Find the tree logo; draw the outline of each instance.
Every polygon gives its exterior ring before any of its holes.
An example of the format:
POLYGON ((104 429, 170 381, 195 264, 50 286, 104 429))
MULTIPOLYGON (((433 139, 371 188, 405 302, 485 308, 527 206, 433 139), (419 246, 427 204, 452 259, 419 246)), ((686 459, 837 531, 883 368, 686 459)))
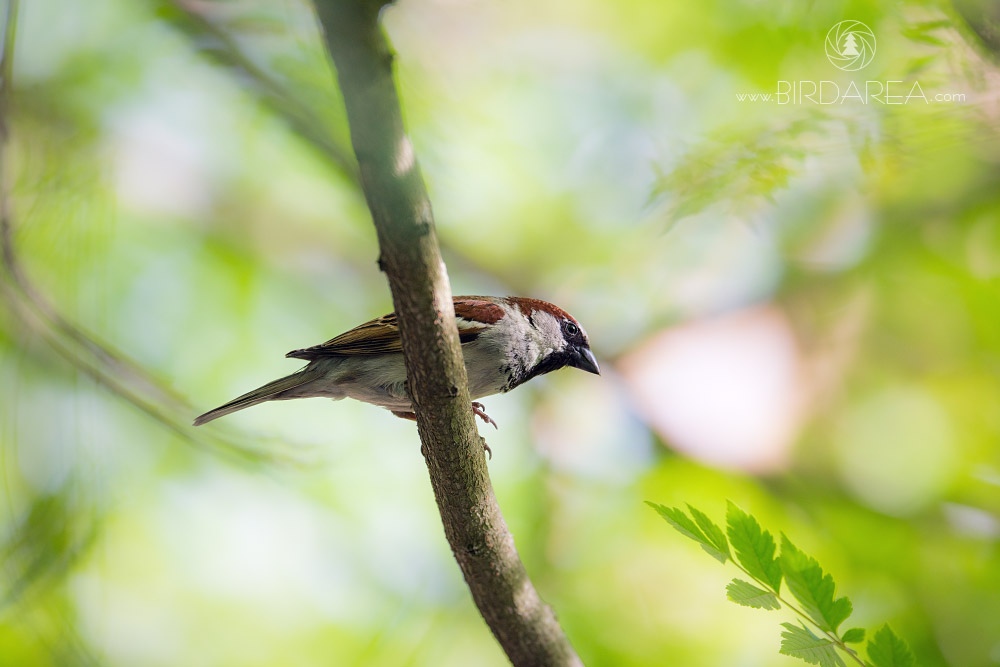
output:
POLYGON ((854 20, 844 20, 834 25, 827 34, 825 45, 826 55, 833 65, 844 71, 857 71, 867 66, 873 59, 876 49, 876 41, 872 30, 864 23, 854 20))

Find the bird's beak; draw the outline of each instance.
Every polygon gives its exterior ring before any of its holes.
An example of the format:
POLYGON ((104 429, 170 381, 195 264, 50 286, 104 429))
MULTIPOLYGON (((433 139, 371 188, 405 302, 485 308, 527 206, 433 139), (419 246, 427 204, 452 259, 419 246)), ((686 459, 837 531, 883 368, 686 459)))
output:
POLYGON ((592 351, 586 347, 581 347, 576 349, 573 359, 570 365, 576 368, 595 374, 600 375, 600 369, 597 361, 592 351))

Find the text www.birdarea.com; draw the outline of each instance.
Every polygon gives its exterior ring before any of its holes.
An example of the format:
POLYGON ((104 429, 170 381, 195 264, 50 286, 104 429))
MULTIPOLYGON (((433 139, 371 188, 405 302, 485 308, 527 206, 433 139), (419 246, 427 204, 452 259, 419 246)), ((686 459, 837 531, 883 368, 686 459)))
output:
POLYGON ((833 81, 806 81, 778 81, 775 92, 736 93, 737 101, 742 102, 802 105, 806 104, 825 105, 841 104, 851 101, 864 104, 882 104, 886 105, 925 104, 948 102, 966 102, 966 93, 949 93, 943 92, 926 94, 918 82, 906 84, 902 81, 866 81, 861 85, 851 82, 844 88, 833 81))

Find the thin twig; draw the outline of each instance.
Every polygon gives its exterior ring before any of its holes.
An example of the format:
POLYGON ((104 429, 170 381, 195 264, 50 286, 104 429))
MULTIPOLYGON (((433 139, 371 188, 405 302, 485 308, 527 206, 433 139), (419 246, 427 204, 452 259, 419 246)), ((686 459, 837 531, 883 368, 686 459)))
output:
POLYGON ((317 112, 301 101, 277 78, 260 66, 242 50, 233 36, 205 13, 207 3, 188 0, 165 0, 166 5, 181 13, 174 19, 185 18, 195 33, 212 41, 211 47, 202 49, 221 63, 240 73, 263 102, 297 134, 306 140, 307 144, 317 149, 330 164, 349 182, 359 185, 359 176, 351 156, 342 147, 325 126, 317 112))
MULTIPOLYGON (((330 125, 322 120, 314 109, 276 76, 258 64, 245 53, 234 36, 206 12, 206 4, 185 0, 157 0, 157 4, 175 10, 175 14, 168 14, 176 28, 193 40, 209 58, 229 69, 237 76, 265 107, 285 122, 288 127, 311 146, 347 181, 360 187, 360 177, 353 162, 333 134, 330 125)), ((499 283, 511 294, 524 294, 526 286, 520 277, 508 274, 502 275, 494 269, 485 266, 473 256, 445 240, 439 240, 442 251, 452 263, 471 273, 487 276, 491 281, 499 283)))
POLYGON ((7 146, 11 131, 10 126, 13 64, 18 6, 18 0, 8 0, 3 32, 3 46, 0 52, 0 270, 0 292, 16 316, 14 320, 41 338, 58 354, 112 393, 125 400, 186 441, 199 447, 224 451, 244 462, 298 464, 298 458, 275 448, 249 447, 244 444, 245 438, 234 438, 223 433, 197 434, 187 425, 188 415, 195 411, 186 401, 161 383, 137 363, 97 340, 59 312, 34 285, 21 263, 15 244, 13 217, 8 196, 7 146))

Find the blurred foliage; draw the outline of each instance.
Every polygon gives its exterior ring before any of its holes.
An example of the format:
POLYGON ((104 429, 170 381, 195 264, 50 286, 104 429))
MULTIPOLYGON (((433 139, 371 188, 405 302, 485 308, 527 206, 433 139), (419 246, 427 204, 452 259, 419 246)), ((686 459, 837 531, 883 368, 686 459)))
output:
MULTIPOLYGON (((454 293, 522 293, 557 302, 584 323, 607 373, 599 379, 564 370, 486 403, 502 428, 489 436, 497 495, 530 573, 588 665, 788 665, 771 619, 727 603, 724 571, 663 531, 642 500, 719 509, 728 497, 820 560, 854 602, 853 623, 873 629, 888 621, 923 665, 1000 665, 1000 207, 1000 88, 989 3, 869 3, 578 1, 484 3, 403 0, 383 14, 395 49, 404 111, 431 193, 454 293), (919 82, 930 102, 817 105, 739 102, 737 95, 774 91, 777 81, 919 82), (848 17, 868 23, 879 40, 875 60, 862 72, 837 71, 823 54, 826 31, 848 17)), ((309 6, 297 1, 33 0, 20 6, 2 170, 9 215, 0 314, 0 664, 501 665, 504 659, 475 611, 441 532, 414 428, 369 405, 313 400, 259 405, 205 432, 187 426, 195 414, 293 369, 284 352, 320 341, 391 308, 364 199, 357 186, 339 94, 309 6)))

